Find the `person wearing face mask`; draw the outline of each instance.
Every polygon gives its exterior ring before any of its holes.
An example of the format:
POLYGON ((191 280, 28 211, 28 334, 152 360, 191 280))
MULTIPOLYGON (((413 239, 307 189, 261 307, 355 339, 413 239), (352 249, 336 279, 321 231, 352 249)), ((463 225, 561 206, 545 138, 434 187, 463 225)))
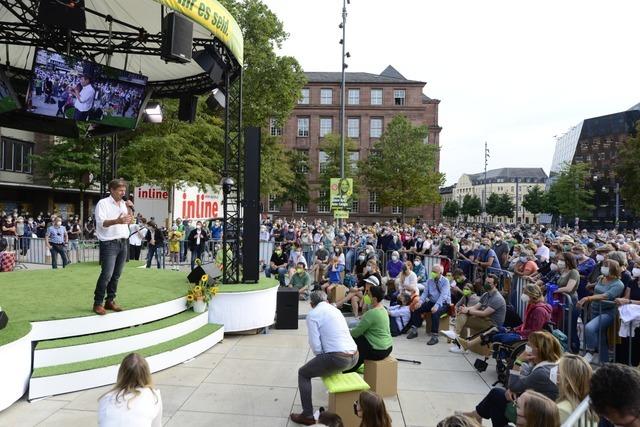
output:
POLYGON ((623 295, 615 300, 619 308, 620 318, 620 336, 621 341, 616 347, 616 362, 637 366, 640 364, 640 266, 636 263, 630 273, 631 279, 626 282, 623 279, 624 287, 623 295))
POLYGON ((205 249, 205 244, 209 239, 209 235, 203 227, 202 221, 197 221, 195 229, 191 230, 187 240, 188 240, 188 245, 191 252, 191 269, 193 270, 195 267, 195 259, 202 259, 202 255, 205 249))
POLYGON ((146 268, 150 269, 155 256, 158 270, 162 268, 162 264, 164 244, 164 236, 157 224, 153 221, 149 221, 147 224, 147 232, 144 239, 147 241, 147 245, 148 251, 147 250, 146 268))
POLYGON ((297 288, 300 300, 307 300, 309 293, 310 289, 311 279, 310 275, 306 271, 306 265, 302 262, 297 262, 294 273, 290 277, 289 287, 297 288))
POLYGON ((416 276, 417 280, 417 286, 420 292, 424 290, 427 279, 426 269, 420 256, 416 256, 413 262, 413 267, 412 269, 416 276))
POLYGON ((389 294, 395 292, 397 286, 396 281, 402 271, 403 263, 400 259, 399 254, 396 250, 391 253, 391 257, 387 263, 387 269, 386 284, 389 294))
POLYGON ((589 280, 589 276, 595 271, 596 266, 596 262, 586 255, 586 247, 581 244, 572 246, 571 251, 576 258, 577 268, 580 275, 580 282, 577 291, 579 299, 589 294, 587 286, 589 280))
MULTIPOLYGON (((577 269, 576 260, 572 252, 565 252, 557 255, 557 262, 555 263, 559 276, 555 282, 558 287, 554 294, 565 294, 569 296, 573 307, 570 318, 564 320, 570 322, 571 332, 571 351, 577 353, 580 346, 580 340, 577 331, 577 320, 580 314, 580 310, 575 307, 578 300, 578 296, 577 291, 580 279, 579 273, 577 269)), ((562 310, 559 306, 554 312, 553 321, 559 324, 562 315, 562 310)))
POLYGON ((506 303, 504 298, 498 290, 497 286, 499 279, 495 274, 489 273, 486 278, 483 287, 484 293, 481 297, 479 302, 473 306, 458 306, 455 327, 455 331, 439 331, 448 338, 454 341, 455 345, 448 350, 454 353, 463 353, 466 351, 461 349, 457 339, 463 331, 469 328, 472 335, 490 328, 503 326, 506 315, 506 303))
POLYGON ((15 250, 16 225, 12 216, 8 214, 2 222, 0 227, 2 232, 1 235, 7 240, 8 246, 11 250, 15 250))
MULTIPOLYGON (((330 295, 333 288, 338 285, 342 284, 343 280, 344 265, 340 264, 338 256, 334 255, 331 259, 328 270, 327 275, 328 281, 321 285, 321 289, 328 295, 330 295)), ((334 305, 338 301, 333 301, 334 305)))
POLYGON ((290 254, 288 262, 288 266, 290 266, 289 276, 294 275, 297 264, 302 263, 305 270, 308 268, 306 259, 304 256, 302 249, 298 244, 294 244, 294 245, 290 254))
POLYGON ((491 250, 491 242, 489 238, 484 238, 481 240, 481 244, 478 249, 477 257, 474 257, 474 260, 478 267, 483 270, 486 270, 487 268, 500 269, 500 263, 496 254, 492 248, 491 250))
MULTIPOLYGON (((441 262, 444 268, 443 273, 445 274, 450 271, 451 262, 454 258, 457 252, 456 247, 453 243, 451 236, 447 234, 437 250, 433 255, 438 255, 442 257, 441 262)), ((499 269, 499 263, 498 266, 499 269)))
POLYGON ((271 274, 277 274, 280 286, 285 286, 285 276, 287 272, 288 258, 284 252, 280 244, 276 244, 274 251, 270 259, 270 264, 265 271, 265 275, 267 278, 271 277, 271 274))
POLYGON ((544 245, 544 241, 539 237, 534 238, 534 243, 536 246, 536 250, 535 255, 538 260, 542 263, 548 263, 550 256, 550 249, 544 245))
POLYGON ((602 275, 594 288, 594 294, 583 298, 578 301, 577 306, 580 310, 584 307, 586 303, 591 302, 591 311, 592 315, 591 319, 585 326, 584 332, 585 338, 585 347, 586 351, 585 358, 589 363, 596 363, 599 361, 606 364, 609 360, 609 348, 607 338, 607 330, 613 323, 615 319, 616 309, 615 305, 603 304, 602 301, 612 301, 621 296, 624 290, 624 286, 620 278, 621 268, 617 261, 607 259, 604 261, 600 271, 602 275), (597 356, 593 354, 597 352, 597 356))
POLYGON ((57 270, 57 255, 59 254, 62 260, 62 265, 64 269, 69 262, 67 257, 66 246, 68 242, 68 235, 66 230, 62 225, 62 219, 59 217, 55 217, 52 225, 47 230, 45 237, 45 244, 51 254, 52 268, 57 270))
POLYGON ((499 387, 494 387, 472 412, 464 413, 464 415, 475 419, 480 422, 484 419, 490 419, 493 427, 505 427, 509 422, 515 422, 515 403, 519 396, 528 390, 540 393, 554 402, 558 397, 557 375, 558 369, 558 363, 562 355, 562 347, 556 338, 550 333, 546 331, 535 331, 529 337, 525 351, 521 354, 516 362, 521 367, 518 372, 512 370, 508 380, 507 389, 499 387), (510 417, 508 419, 505 412, 509 412, 510 417), (507 411, 509 405, 511 410, 507 411))
POLYGON ((527 250, 522 250, 519 258, 514 269, 514 273, 526 279, 533 279, 536 275, 538 271, 538 267, 533 258, 532 253, 527 250))
POLYGON ((497 231, 495 234, 495 241, 492 248, 496 255, 497 259, 500 264, 501 268, 506 269, 508 266, 508 261, 510 248, 507 242, 504 241, 502 231, 497 231))
POLYGON ((411 320, 411 329, 407 335, 407 339, 412 339, 418 337, 418 329, 422 324, 422 314, 431 315, 431 336, 426 345, 434 345, 439 342, 438 335, 440 318, 443 314, 448 312, 451 303, 450 284, 448 280, 443 275, 443 267, 437 263, 432 269, 432 275, 426 283, 424 291, 420 297, 420 306, 416 309, 412 311, 411 320))

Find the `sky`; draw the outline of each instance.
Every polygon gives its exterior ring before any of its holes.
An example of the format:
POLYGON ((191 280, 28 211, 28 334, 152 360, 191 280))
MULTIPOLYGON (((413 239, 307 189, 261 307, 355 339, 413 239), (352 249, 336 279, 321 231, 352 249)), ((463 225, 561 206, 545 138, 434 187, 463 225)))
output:
MULTIPOLYGON (((548 175, 555 145, 554 136, 559 136, 584 119, 623 111, 640 101, 639 80, 640 58, 637 49, 640 0, 387 0, 352 0, 348 6, 346 46, 351 55, 347 71, 379 73, 390 64, 409 79, 427 82, 423 93, 441 101, 439 109, 441 172, 445 173, 447 185, 455 183, 462 173, 480 173, 484 167, 483 151, 485 140, 490 149, 489 169, 505 167, 542 167, 548 175)), ((305 71, 340 71, 341 48, 339 44, 342 0, 263 0, 281 20, 290 36, 279 53, 296 57, 305 71)))

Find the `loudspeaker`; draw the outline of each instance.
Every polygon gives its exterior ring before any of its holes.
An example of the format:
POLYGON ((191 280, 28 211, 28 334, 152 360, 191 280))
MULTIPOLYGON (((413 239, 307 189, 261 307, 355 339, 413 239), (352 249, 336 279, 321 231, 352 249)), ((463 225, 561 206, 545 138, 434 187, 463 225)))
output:
POLYGON ((243 270, 243 282, 247 283, 252 282, 257 282, 259 278, 259 246, 260 212, 260 158, 261 132, 260 128, 254 127, 250 127, 245 130, 244 138, 245 164, 244 172, 243 235, 242 256, 243 270))
POLYGON ((217 55, 212 47, 208 47, 203 50, 195 52, 193 58, 215 84, 219 86, 222 84, 224 72, 227 67, 220 57, 217 55))
POLYGON ((214 283, 214 279, 221 277, 222 273, 214 263, 210 263, 206 264, 202 264, 201 266, 197 266, 191 271, 187 277, 189 283, 199 283, 203 275, 208 274, 208 279, 207 283, 210 287, 214 283))
POLYGON ((38 9, 38 22, 50 26, 68 29, 78 31, 82 31, 86 29, 85 4, 84 0, 41 0, 38 9))
POLYGON ((275 329, 298 329, 298 318, 299 296, 298 290, 295 288, 287 288, 279 287, 277 294, 276 319, 275 329))
POLYGON ((4 311, 0 311, 0 330, 5 328, 8 323, 8 317, 4 311))
POLYGON ((174 12, 170 12, 163 19, 163 23, 161 57, 165 61, 181 63, 186 63, 190 62, 192 58, 193 38, 193 22, 182 15, 174 12))
POLYGON ((179 120, 188 122, 193 123, 196 116, 198 97, 188 94, 180 96, 178 115, 179 120))

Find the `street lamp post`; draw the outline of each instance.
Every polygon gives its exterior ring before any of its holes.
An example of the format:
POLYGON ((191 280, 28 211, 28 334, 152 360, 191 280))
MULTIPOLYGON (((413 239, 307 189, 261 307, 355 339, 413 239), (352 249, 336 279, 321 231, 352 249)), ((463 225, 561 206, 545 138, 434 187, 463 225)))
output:
POLYGON ((619 221, 620 201, 620 185, 617 181, 614 192, 615 190, 615 228, 618 229, 619 227, 619 221))
POLYGON ((351 56, 346 50, 346 26, 347 12, 346 5, 350 4, 350 0, 343 0, 342 17, 342 22, 339 26, 342 30, 342 37, 339 43, 342 45, 341 68, 341 92, 340 115, 340 178, 345 178, 345 126, 346 104, 346 67, 347 69, 346 58, 351 56))

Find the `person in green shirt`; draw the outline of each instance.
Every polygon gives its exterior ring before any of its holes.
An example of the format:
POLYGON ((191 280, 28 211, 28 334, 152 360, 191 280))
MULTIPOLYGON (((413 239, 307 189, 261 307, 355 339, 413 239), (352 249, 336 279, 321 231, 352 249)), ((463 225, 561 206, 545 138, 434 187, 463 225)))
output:
POLYGON ((289 287, 293 287, 298 289, 299 295, 299 300, 307 300, 309 291, 309 286, 311 282, 311 277, 305 270, 303 261, 296 264, 295 273, 290 277, 289 287))
POLYGON ((392 346, 393 342, 390 330, 389 317, 382 303, 384 296, 384 290, 379 286, 371 286, 368 292, 372 302, 372 307, 364 314, 356 327, 351 330, 351 335, 356 343, 358 348, 358 360, 355 366, 344 373, 357 371, 360 366, 366 360, 382 360, 389 356, 392 350, 392 346))

